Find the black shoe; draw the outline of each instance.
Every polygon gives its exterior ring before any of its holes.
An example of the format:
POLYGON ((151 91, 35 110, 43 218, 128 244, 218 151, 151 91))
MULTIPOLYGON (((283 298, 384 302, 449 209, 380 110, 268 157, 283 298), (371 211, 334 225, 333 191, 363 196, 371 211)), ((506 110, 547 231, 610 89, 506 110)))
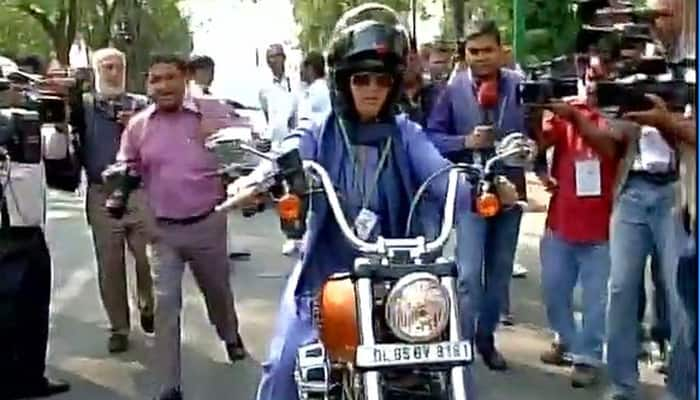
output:
POLYGON ((567 347, 561 344, 557 343, 552 343, 550 350, 543 352, 540 356, 540 360, 544 363, 549 365, 562 366, 568 366, 572 365, 572 359, 569 357, 567 357, 567 347))
POLYGON ((122 353, 127 351, 129 347, 128 335, 124 334, 114 333, 109 337, 108 344, 108 351, 113 354, 122 353))
POLYGON ((181 390, 179 388, 177 389, 173 389, 161 395, 154 398, 153 400, 182 400, 183 398, 181 390))
POLYGON ((598 380, 599 376, 599 372, 598 368, 592 366, 580 364, 573 365, 573 368, 571 374, 571 384, 573 388, 583 388, 591 386, 596 384, 598 380))
POLYGON ((632 398, 627 396, 623 394, 611 394, 605 399, 608 400, 632 400, 632 398))
POLYGON ((247 358, 247 352, 242 341, 240 334, 237 334, 237 339, 235 343, 226 343, 226 348, 229 360, 232 363, 247 358))
POLYGON ((9 400, 32 398, 47 397, 67 392, 71 389, 68 383, 62 381, 44 378, 36 383, 28 384, 16 389, 12 390, 8 399, 9 400))
POLYGON ((247 250, 239 250, 237 251, 233 251, 229 253, 229 259, 234 260, 247 260, 251 258, 251 252, 247 250))
POLYGON ((480 353, 484 362, 489 369, 496 371, 504 371, 508 369, 507 363, 499 351, 494 348, 484 351, 480 351, 480 353))
POLYGON ((141 326, 143 331, 148 334, 153 334, 154 332, 154 318, 153 314, 142 314, 140 320, 141 326))
POLYGON ((513 315, 509 313, 501 315, 500 321, 503 326, 514 326, 515 324, 513 315))

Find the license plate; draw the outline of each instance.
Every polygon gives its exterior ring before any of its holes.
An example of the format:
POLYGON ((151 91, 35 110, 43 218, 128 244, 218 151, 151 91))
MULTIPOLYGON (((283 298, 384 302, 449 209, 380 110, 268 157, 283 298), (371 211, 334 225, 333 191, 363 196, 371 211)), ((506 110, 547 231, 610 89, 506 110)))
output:
POLYGON ((473 359, 473 354, 471 342, 467 341, 449 342, 418 344, 383 344, 359 346, 356 355, 356 365, 359 367, 376 367, 409 365, 428 364, 437 364, 451 362, 465 362, 470 363, 473 359))

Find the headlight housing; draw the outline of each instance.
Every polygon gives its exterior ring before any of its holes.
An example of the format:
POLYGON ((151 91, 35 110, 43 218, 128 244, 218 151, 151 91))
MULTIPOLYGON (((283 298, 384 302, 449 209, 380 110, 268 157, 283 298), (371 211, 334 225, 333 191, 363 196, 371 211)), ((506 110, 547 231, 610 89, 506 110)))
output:
POLYGON ((447 326, 449 320, 450 300, 449 295, 437 277, 427 272, 418 272, 409 274, 399 279, 390 292, 385 303, 385 319, 390 329, 399 339, 409 342, 426 342, 434 339, 441 335, 447 326))

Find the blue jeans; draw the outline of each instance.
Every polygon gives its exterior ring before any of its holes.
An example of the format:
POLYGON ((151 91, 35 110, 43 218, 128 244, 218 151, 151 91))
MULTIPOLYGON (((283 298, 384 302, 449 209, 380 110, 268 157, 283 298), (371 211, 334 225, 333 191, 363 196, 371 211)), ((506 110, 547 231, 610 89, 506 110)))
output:
POLYGON ((654 248, 658 255, 668 301, 669 318, 672 322, 671 333, 671 342, 673 346, 676 333, 675 324, 677 324, 678 297, 671 288, 675 287, 676 278, 673 273, 677 270, 678 256, 677 234, 680 224, 673 211, 675 197, 673 184, 657 185, 638 177, 630 177, 618 199, 613 212, 611 223, 611 270, 608 318, 608 368, 614 394, 618 393, 634 399, 637 394, 639 374, 637 361, 639 338, 637 317, 639 304, 639 289, 642 281, 647 258, 654 248))
POLYGON ((555 233, 547 231, 541 241, 540 248, 542 286, 547 315, 551 328, 559 335, 560 341, 573 356, 574 363, 598 367, 602 365, 603 345, 605 334, 605 316, 607 304, 607 287, 610 270, 610 256, 608 242, 592 243, 572 243, 560 237, 555 233), (579 279, 583 290, 583 322, 581 331, 576 326, 573 313, 573 291, 579 279))
POLYGON ((682 242, 686 244, 681 254, 677 275, 677 289, 682 305, 684 318, 679 321, 685 323, 681 326, 674 326, 678 332, 678 339, 670 355, 669 364, 669 372, 667 388, 667 398, 675 400, 692 400, 697 399, 697 308, 698 260, 696 238, 686 236, 682 242))
POLYGON ((494 332, 499 322, 503 303, 510 284, 522 213, 521 208, 515 207, 504 211, 492 218, 485 219, 473 213, 465 213, 457 216, 457 243, 456 254, 458 270, 458 290, 462 320, 462 331, 466 338, 475 339, 479 351, 491 351, 494 345, 494 332))

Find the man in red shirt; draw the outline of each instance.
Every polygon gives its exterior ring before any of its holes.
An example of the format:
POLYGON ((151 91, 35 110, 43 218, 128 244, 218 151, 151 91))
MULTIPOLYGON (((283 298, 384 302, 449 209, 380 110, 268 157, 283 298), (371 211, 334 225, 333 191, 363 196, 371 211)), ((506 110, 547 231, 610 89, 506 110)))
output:
POLYGON ((540 177, 552 193, 546 224, 546 231, 541 241, 540 250, 543 293, 547 314, 551 327, 559 337, 558 343, 540 357, 547 364, 565 365, 573 360, 572 383, 574 387, 589 386, 596 381, 602 360, 608 294, 607 289, 610 268, 609 239, 609 222, 612 210, 614 184, 619 156, 619 151, 603 117, 596 109, 592 95, 587 99, 575 99, 546 105, 549 110, 543 118, 543 131, 540 138, 542 152, 553 146, 551 176, 540 177), (583 290, 583 329, 578 329, 574 318, 572 304, 573 291, 579 281, 583 290))

